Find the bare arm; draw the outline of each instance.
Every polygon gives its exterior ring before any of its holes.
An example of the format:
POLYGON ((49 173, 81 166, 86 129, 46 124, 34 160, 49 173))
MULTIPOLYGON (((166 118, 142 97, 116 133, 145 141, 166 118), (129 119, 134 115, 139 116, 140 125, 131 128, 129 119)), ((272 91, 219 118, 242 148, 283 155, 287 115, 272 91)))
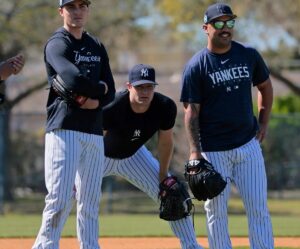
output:
POLYGON ((185 114, 184 119, 185 128, 188 141, 190 150, 190 155, 189 159, 191 160, 194 159, 198 159, 202 158, 201 153, 200 143, 199 124, 199 120, 200 104, 190 103, 184 103, 184 110, 185 114))
POLYGON ((258 114, 259 130, 256 136, 257 139, 261 142, 262 142, 266 135, 267 131, 268 124, 272 107, 273 99, 273 90, 272 86, 271 81, 272 80, 268 79, 266 81, 258 85, 257 84, 258 92, 258 114))
POLYGON ((173 129, 168 129, 170 130, 159 130, 158 135, 158 155, 160 166, 159 177, 159 181, 161 182, 165 177, 166 179, 168 171, 170 164, 171 158, 173 154, 174 145, 173 136, 173 129))
POLYGON ((12 73, 13 75, 13 68, 11 64, 12 63, 10 63, 6 61, 0 64, 0 80, 6 80, 12 73))

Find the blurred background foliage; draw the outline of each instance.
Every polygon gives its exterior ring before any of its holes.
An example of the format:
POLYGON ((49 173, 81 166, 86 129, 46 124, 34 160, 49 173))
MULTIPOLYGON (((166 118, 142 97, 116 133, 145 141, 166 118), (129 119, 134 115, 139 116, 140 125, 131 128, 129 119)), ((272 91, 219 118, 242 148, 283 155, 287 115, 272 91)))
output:
MULTIPOLYGON (((6 93, 6 102, 0 106, 0 186, 0 211, 1 209, 1 188, 6 200, 13 200, 17 197, 38 192, 45 192, 43 167, 44 145, 44 131, 46 91, 46 78, 43 63, 43 47, 48 38, 63 22, 58 14, 58 0, 2 0, 0 14, 0 61, 22 51, 27 59, 26 66, 20 75, 11 77, 5 86, 1 85, 0 92, 6 93)), ((118 90, 127 78, 127 71, 136 63, 142 62, 151 64, 156 67, 160 84, 159 90, 173 98, 178 105, 178 114, 175 130, 175 152, 172 165, 172 171, 181 176, 183 169, 183 164, 187 157, 187 145, 182 120, 182 109, 179 101, 180 78, 184 64, 193 53, 206 45, 206 37, 202 30, 203 14, 208 5, 214 2, 209 0, 104 0, 102 1, 92 1, 90 17, 87 28, 89 32, 98 37, 106 45, 118 90)), ((291 190, 299 192, 300 186, 299 178, 300 172, 300 82, 300 49, 299 45, 300 1, 288 0, 231 0, 221 1, 231 5, 233 10, 238 16, 235 32, 236 39, 256 47, 263 55, 269 65, 276 94, 269 131, 269 135, 263 144, 270 190, 274 190, 281 193, 280 197, 284 197, 284 191, 291 190)), ((104 191, 135 190, 132 186, 117 178, 109 178, 104 181, 104 191)), ((156 138, 153 138, 147 145, 155 155, 156 138)))

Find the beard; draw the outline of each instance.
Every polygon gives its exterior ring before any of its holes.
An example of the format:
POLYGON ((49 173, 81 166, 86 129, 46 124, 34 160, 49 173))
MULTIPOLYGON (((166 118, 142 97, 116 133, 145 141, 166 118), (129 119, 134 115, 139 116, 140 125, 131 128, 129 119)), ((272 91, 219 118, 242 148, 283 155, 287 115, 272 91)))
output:
POLYGON ((233 35, 229 32, 224 31, 214 36, 211 41, 214 47, 222 49, 227 48, 231 46, 232 36, 233 35))

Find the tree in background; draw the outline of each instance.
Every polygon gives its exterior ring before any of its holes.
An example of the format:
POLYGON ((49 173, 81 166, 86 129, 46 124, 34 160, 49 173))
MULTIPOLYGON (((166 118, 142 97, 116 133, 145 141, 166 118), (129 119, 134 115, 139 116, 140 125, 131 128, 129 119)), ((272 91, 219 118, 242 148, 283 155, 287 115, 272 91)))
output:
MULTIPOLYGON (((261 38, 261 43, 265 43, 267 49, 264 53, 264 57, 268 58, 271 74, 283 83, 292 91, 299 96, 300 92, 299 82, 294 82, 285 76, 284 70, 292 66, 283 62, 289 60, 300 59, 300 49, 298 45, 300 42, 300 34, 298 26, 300 22, 300 1, 286 0, 287 1, 275 0, 246 0, 242 1, 236 0, 221 1, 203 0, 155 0, 157 7, 163 15, 169 17, 166 23, 166 27, 173 29, 177 38, 189 41, 196 39, 197 35, 202 26, 204 13, 208 5, 217 2, 224 2, 231 5, 235 13, 239 16, 239 20, 247 20, 243 26, 242 30, 237 30, 238 39, 244 41, 255 34, 261 38), (283 42, 273 49, 271 45, 278 29, 285 31, 290 38, 295 40, 295 46, 291 47, 283 42), (263 26, 260 32, 257 26, 255 30, 250 29, 251 24, 263 26), (273 34, 266 33, 272 27, 273 34)), ((297 67, 300 67, 299 62, 297 67)))
POLYGON ((277 190, 295 189, 300 187, 299 181, 300 173, 299 167, 300 157, 300 141, 299 137, 300 131, 300 97, 296 95, 286 95, 288 96, 276 97, 274 101, 272 113, 272 119, 270 120, 269 131, 269 135, 263 145, 263 149, 265 153, 266 168, 268 176, 268 184, 269 188, 277 190))
POLYGON ((202 29, 203 17, 205 11, 208 5, 217 2, 224 2, 230 4, 243 26, 241 30, 237 29, 236 37, 241 41, 248 42, 247 38, 256 35, 262 38, 261 42, 265 43, 264 58, 268 58, 270 68, 272 76, 276 78, 287 86, 296 96, 289 96, 276 98, 274 102, 273 115, 270 125, 269 131, 270 135, 264 143, 263 147, 266 157, 265 157, 270 188, 279 190, 299 187, 298 181, 299 177, 300 146, 299 141, 300 125, 299 108, 300 84, 297 78, 295 82, 286 76, 285 69, 299 69, 300 49, 298 45, 300 42, 300 34, 298 26, 300 22, 300 1, 286 0, 288 1, 274 0, 247 0, 241 1, 237 0, 225 1, 199 0, 157 0, 155 2, 162 16, 168 16, 165 26, 173 30, 177 39, 186 40, 187 43, 197 40, 197 50, 201 47, 206 46, 206 42, 201 43, 201 40, 197 39, 202 29), (276 48, 271 46, 272 40, 275 37, 278 30, 285 31, 285 35, 295 40, 296 46, 291 46, 282 40, 276 48), (298 64, 294 66, 286 62, 298 60, 298 64), (254 25, 255 30, 249 28, 254 25), (268 32, 271 28, 273 33, 268 32))
MULTIPOLYGON (((159 43, 162 38, 171 40, 170 47, 178 39, 184 40, 186 44, 185 50, 190 50, 189 41, 198 41, 196 32, 201 32, 203 14, 207 6, 215 1, 207 0, 118 0, 103 1, 92 1, 91 17, 93 21, 89 23, 88 29, 94 34, 98 35, 106 46, 110 55, 112 65, 115 69, 115 58, 120 51, 136 49, 140 44, 140 39, 147 31, 157 37, 159 43), (150 17, 163 24, 159 28, 164 32, 157 32, 157 25, 147 30, 136 22, 143 17, 150 17), (160 12, 159 18, 156 12, 160 12)), ((61 21, 57 14, 57 0, 2 0, 0 14, 0 59, 9 57, 21 51, 25 54, 28 63, 42 56, 44 43, 61 21)), ((226 2, 232 5, 234 10, 241 18, 246 20, 251 19, 268 27, 276 27, 280 26, 299 43, 300 37, 298 30, 300 15, 300 2, 292 0, 283 1, 279 0, 231 0, 226 2)), ((12 95, 8 94, 7 102, 0 107, 0 163, 0 210, 1 208, 1 188, 4 178, 9 179, 9 175, 3 176, 7 158, 10 138, 9 129, 10 115, 12 108, 37 91, 45 87, 47 83, 43 75, 31 75, 31 79, 23 77, 21 85, 27 86, 12 95)), ((282 66, 282 58, 293 59, 300 57, 299 47, 288 48, 283 42, 282 46, 274 51, 267 51, 271 59, 280 58, 278 63, 271 67, 272 74, 286 84, 294 93, 300 95, 299 86, 285 76, 282 66)), ((3 93, 11 90, 8 85, 7 89, 0 89, 3 93)), ((4 192, 11 197, 8 186, 4 192)), ((249 32, 245 24, 244 31, 249 32)), ((271 42, 266 36, 266 43, 271 42)))
MULTIPOLYGON (((54 0, 1 0, 0 21, 0 58, 7 58, 22 51, 29 62, 41 57, 43 53, 43 47, 47 39, 62 22, 56 12, 58 8, 58 1, 54 0)), ((93 1, 91 8, 91 20, 88 29, 102 40, 108 49, 112 59, 116 53, 116 47, 124 49, 136 41, 143 31, 136 23, 136 20, 142 16, 147 15, 147 1, 139 0, 129 0, 125 1, 111 0, 109 1, 93 1)), ((21 84, 25 86, 11 98, 7 98, 4 104, 0 106, 0 146, 0 212, 1 210, 1 202, 4 194, 6 199, 12 199, 13 197, 9 187, 10 169, 6 167, 8 159, 10 144, 9 129, 10 117, 12 108, 37 91, 43 88, 47 85, 46 77, 41 79, 41 75, 31 75, 30 79, 23 79, 21 84), (4 184, 5 179, 5 188, 3 188, 4 184)), ((7 96, 8 87, 3 87, 0 91, 7 96)))
MULTIPOLYGON (((43 37, 37 33, 44 31, 47 24, 41 25, 46 18, 52 19, 51 13, 49 9, 51 1, 28 1, 10 0, 10 1, 1 1, 0 22, 0 58, 7 58, 22 51, 26 58, 29 56, 32 49, 37 49, 42 42, 43 37)), ((10 116, 12 107, 28 96, 33 92, 45 85, 44 81, 20 93, 12 100, 6 100, 4 104, 0 106, 0 130, 1 134, 0 139, 0 213, 2 210, 2 199, 4 198, 8 199, 12 198, 11 192, 9 186, 9 170, 6 166, 9 159, 10 136, 9 131, 10 116)), ((0 90, 6 96, 6 88, 3 83, 0 90)))

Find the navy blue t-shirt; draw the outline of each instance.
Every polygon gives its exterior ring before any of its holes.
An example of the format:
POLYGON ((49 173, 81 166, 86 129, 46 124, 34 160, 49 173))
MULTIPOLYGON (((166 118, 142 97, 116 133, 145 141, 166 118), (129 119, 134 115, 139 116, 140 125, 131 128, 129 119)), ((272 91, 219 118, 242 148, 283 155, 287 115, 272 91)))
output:
POLYGON ((131 156, 159 130, 166 130, 170 129, 174 126, 177 112, 177 107, 173 100, 166 96, 156 92, 154 94, 153 99, 149 108, 145 113, 134 113, 129 102, 129 94, 128 89, 117 94, 114 101, 108 105, 103 110, 103 129, 108 131, 104 137, 104 150, 107 157, 120 159, 127 158, 131 156))
POLYGON ((252 95, 251 88, 263 82, 269 78, 269 71, 261 56, 254 48, 248 47, 232 40, 232 46, 230 50, 223 54, 215 54, 211 52, 206 48, 195 54, 187 64, 184 70, 180 101, 188 103, 196 103, 200 104, 200 113, 199 117, 200 131, 200 143, 203 151, 220 151, 229 150, 240 146, 248 142, 254 137, 258 127, 256 118, 253 112, 252 95))
POLYGON ((68 87, 78 94, 99 100, 100 106, 96 109, 83 109, 68 104, 50 87, 47 105, 47 117, 46 132, 56 129, 64 129, 99 135, 102 135, 102 107, 113 100, 115 92, 115 86, 114 81, 109 63, 109 59, 105 47, 97 39, 86 32, 84 32, 81 39, 75 39, 65 28, 59 28, 50 38, 45 45, 44 56, 48 79, 49 87, 52 83, 52 79, 57 73, 61 77, 68 87), (108 92, 104 95, 105 89, 104 85, 98 82, 103 81, 108 85, 108 92))

